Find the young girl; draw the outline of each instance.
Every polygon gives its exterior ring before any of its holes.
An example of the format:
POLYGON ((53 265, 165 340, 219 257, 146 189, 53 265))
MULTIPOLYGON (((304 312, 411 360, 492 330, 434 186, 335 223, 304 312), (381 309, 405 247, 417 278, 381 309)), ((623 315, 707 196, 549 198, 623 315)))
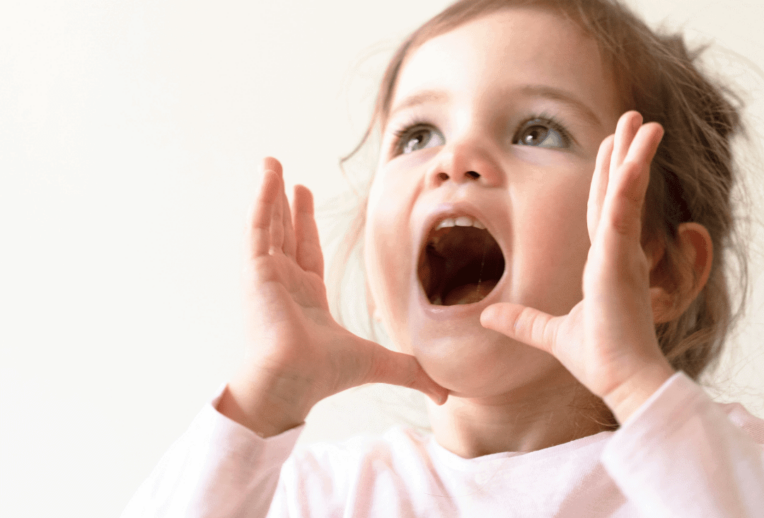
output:
POLYGON ((734 178, 729 138, 739 129, 738 114, 720 90, 698 72, 680 39, 656 36, 617 2, 608 0, 461 0, 425 24, 400 47, 386 71, 367 138, 377 126, 382 134, 381 154, 365 207, 364 252, 371 312, 379 316, 398 352, 350 334, 330 316, 323 280, 323 263, 309 190, 297 186, 290 211, 278 160, 263 161, 262 182, 249 218, 246 297, 250 344, 244 366, 171 449, 125 511, 124 516, 619 516, 747 517, 764 515, 764 423, 737 405, 717 405, 693 382, 718 355, 731 315, 723 255, 732 231, 730 192, 734 178), (364 383, 389 383, 414 388, 428 395, 432 437, 399 427, 380 438, 293 449, 310 408, 325 397, 364 383))

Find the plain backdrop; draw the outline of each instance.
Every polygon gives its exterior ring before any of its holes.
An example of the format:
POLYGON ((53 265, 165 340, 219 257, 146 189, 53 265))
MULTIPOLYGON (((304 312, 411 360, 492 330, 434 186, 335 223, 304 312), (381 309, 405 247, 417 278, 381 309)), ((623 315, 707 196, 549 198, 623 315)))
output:
MULTIPOLYGON (((261 156, 274 155, 283 161, 288 184, 303 183, 312 189, 323 214, 332 214, 331 197, 347 189, 337 159, 354 148, 367 123, 376 86, 388 57, 405 35, 449 3, 443 0, 367 0, 175 1, 34 0, 2 3, 0 20, 0 517, 116 517, 163 453, 242 360, 243 344, 240 272, 244 218, 256 186, 256 168, 261 156)), ((759 23, 764 16, 760 1, 638 0, 631 2, 651 23, 684 29, 691 41, 713 44, 708 56, 716 71, 734 81, 747 103, 753 145, 742 154, 753 194, 761 181, 759 149, 764 111, 764 37, 759 23)), ((397 422, 421 423, 419 395, 378 387, 356 390, 322 402, 311 415, 302 441, 338 440, 356 433, 376 433, 397 422)), ((750 244, 754 256, 748 313, 724 360, 715 397, 738 400, 761 416, 764 366, 761 343, 764 284, 759 282, 761 233, 753 232, 750 244)), ((751 220, 761 219, 763 203, 754 195, 751 220)), ((331 225, 322 219, 322 240, 331 225)))

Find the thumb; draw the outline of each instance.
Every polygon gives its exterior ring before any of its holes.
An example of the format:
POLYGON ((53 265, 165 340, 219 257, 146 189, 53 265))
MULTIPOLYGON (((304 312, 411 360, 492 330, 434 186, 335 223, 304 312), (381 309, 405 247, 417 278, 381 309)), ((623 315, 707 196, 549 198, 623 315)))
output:
POLYGON ((514 339, 552 354, 552 349, 555 342, 560 322, 560 317, 554 317, 548 314, 532 308, 517 304, 509 303, 497 303, 489 306, 482 311, 480 318, 480 322, 483 327, 496 331, 514 339))
POLYGON ((449 391, 430 378, 413 355, 391 351, 380 345, 374 343, 371 368, 369 378, 366 382, 391 384, 414 389, 423 393, 439 405, 444 404, 448 397, 449 391))

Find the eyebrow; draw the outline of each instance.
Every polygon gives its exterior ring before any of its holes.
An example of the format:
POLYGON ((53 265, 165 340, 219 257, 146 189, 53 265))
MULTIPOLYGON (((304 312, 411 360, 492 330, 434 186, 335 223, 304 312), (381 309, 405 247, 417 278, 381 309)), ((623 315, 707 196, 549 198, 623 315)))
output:
MULTIPOLYGON (((578 112, 592 123, 601 127, 602 123, 595 113, 583 102, 578 99, 573 95, 565 91, 554 87, 543 85, 526 85, 517 89, 521 94, 532 97, 539 97, 549 99, 561 103, 578 112)), ((407 97, 397 104, 390 112, 388 117, 392 118, 393 115, 400 111, 420 105, 431 103, 443 103, 449 100, 449 94, 442 90, 425 90, 407 97)))
POLYGON ((602 127, 602 123, 592 109, 573 95, 563 90, 548 86, 542 85, 527 85, 519 89, 523 94, 535 97, 540 97, 550 99, 564 104, 578 112, 595 125, 602 127))
POLYGON ((393 115, 400 111, 420 105, 430 103, 443 103, 448 101, 449 96, 444 90, 425 90, 404 98, 390 110, 388 118, 392 118, 393 115))

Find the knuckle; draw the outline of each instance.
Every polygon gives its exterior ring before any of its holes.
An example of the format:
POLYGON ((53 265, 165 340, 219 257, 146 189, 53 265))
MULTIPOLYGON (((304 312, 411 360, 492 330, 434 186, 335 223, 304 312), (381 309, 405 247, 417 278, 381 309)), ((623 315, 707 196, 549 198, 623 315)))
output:
POLYGON ((635 226, 634 223, 634 210, 630 207, 622 207, 621 210, 612 211, 609 215, 608 220, 609 225, 617 235, 630 235, 633 231, 635 226))
POLYGON ((521 334, 525 332, 527 327, 529 324, 526 313, 527 309, 526 307, 521 311, 515 312, 510 320, 511 329, 517 334, 521 334))
POLYGON ((383 356, 378 348, 373 347, 368 358, 368 362, 364 362, 360 369, 361 371, 366 373, 367 379, 374 381, 375 380, 383 380, 388 378, 390 370, 387 359, 383 356))
POLYGON ((538 332, 538 321, 537 316, 531 309, 526 307, 519 313, 519 329, 528 339, 534 340, 538 332))
POLYGON ((402 381, 401 385, 407 388, 416 388, 418 385, 417 381, 419 377, 417 367, 412 369, 408 369, 402 381))
POLYGON ((533 319, 533 334, 532 336, 535 342, 543 342, 546 334, 546 329, 545 320, 536 315, 533 319))

